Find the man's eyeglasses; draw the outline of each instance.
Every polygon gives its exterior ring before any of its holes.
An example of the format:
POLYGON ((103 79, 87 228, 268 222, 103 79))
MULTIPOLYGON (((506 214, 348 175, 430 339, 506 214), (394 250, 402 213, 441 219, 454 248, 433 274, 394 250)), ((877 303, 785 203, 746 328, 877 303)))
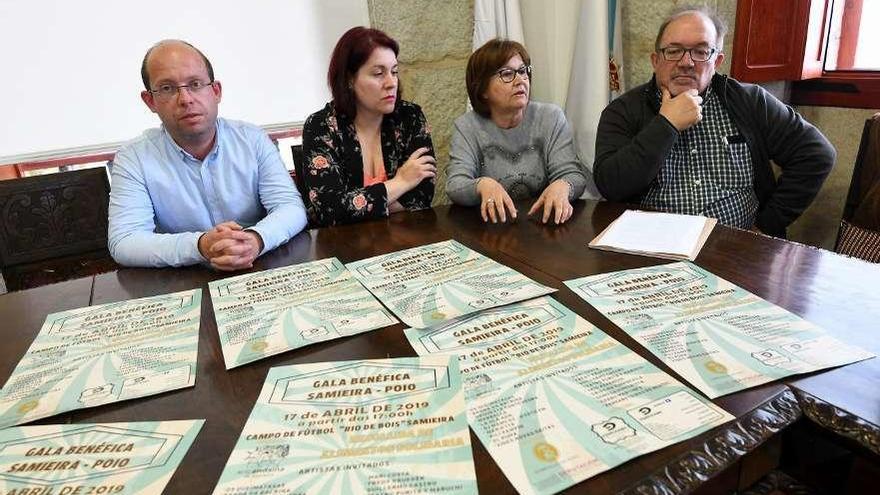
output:
POLYGON ((683 59, 685 53, 689 53, 692 61, 697 62, 705 62, 711 59, 719 50, 713 47, 704 47, 686 48, 678 46, 669 46, 658 50, 663 56, 666 61, 679 61, 683 59))
POLYGON ((507 68, 503 68, 495 72, 504 83, 512 83, 517 74, 523 79, 527 80, 530 79, 532 72, 532 67, 529 65, 523 65, 517 69, 507 68))
POLYGON ((208 87, 213 85, 214 81, 191 80, 188 84, 181 85, 165 84, 160 85, 156 90, 149 90, 157 99, 168 100, 176 96, 180 90, 186 88, 191 93, 197 93, 208 87))

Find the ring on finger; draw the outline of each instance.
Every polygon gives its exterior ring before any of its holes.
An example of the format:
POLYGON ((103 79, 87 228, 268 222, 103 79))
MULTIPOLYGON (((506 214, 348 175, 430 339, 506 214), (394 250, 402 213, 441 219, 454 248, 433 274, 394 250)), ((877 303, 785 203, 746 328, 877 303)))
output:
POLYGON ((496 201, 492 198, 490 198, 486 200, 486 203, 493 203, 496 201))

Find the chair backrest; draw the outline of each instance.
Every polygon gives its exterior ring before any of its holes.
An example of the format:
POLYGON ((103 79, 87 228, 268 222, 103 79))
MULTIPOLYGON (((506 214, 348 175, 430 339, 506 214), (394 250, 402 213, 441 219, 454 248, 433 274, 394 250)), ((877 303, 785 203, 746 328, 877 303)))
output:
POLYGON ((104 249, 107 245, 109 186, 106 167, 49 174, 32 177, 0 181, 0 266, 4 267, 104 249))
POLYGON ((304 167, 304 154, 302 144, 298 145, 292 145, 291 149, 294 168, 293 172, 291 176, 307 208, 309 205, 309 201, 308 192, 303 181, 304 167))
POLYGON ((880 232, 862 228, 852 224, 844 220, 841 224, 835 251, 838 253, 858 258, 875 263, 880 263, 880 232))
POLYGON ((862 228, 880 231, 880 112, 866 120, 844 210, 843 219, 862 228))
POLYGON ((834 251, 874 262, 880 261, 880 112, 866 120, 844 209, 843 217, 834 251))

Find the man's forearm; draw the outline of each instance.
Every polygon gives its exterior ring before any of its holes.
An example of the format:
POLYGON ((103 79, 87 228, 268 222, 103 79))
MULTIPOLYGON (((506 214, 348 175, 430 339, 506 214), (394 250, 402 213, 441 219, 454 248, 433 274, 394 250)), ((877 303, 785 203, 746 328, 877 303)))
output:
POLYGON ((200 263, 205 261, 198 249, 198 240, 202 233, 198 232, 192 232, 172 234, 161 234, 146 232, 131 232, 110 240, 108 247, 113 259, 123 266, 142 267, 184 266, 200 263))
POLYGON ((657 175, 668 154, 678 137, 678 131, 663 117, 658 115, 634 137, 624 135, 614 126, 600 124, 597 136, 597 154, 593 172, 596 186, 605 198, 614 201, 624 201, 642 194, 646 190, 657 175))

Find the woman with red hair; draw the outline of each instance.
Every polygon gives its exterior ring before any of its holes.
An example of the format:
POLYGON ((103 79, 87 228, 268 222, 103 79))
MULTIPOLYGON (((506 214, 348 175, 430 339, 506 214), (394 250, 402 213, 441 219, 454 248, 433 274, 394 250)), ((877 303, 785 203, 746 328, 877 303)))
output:
POLYGON ((398 64, 399 45, 382 31, 356 26, 341 36, 332 54, 328 74, 328 83, 333 99, 321 110, 309 116, 303 128, 303 151, 305 163, 302 180, 308 195, 305 199, 311 225, 326 226, 384 217, 398 211, 430 208, 434 193, 435 161, 430 133, 425 117, 419 106, 402 100, 398 64))

